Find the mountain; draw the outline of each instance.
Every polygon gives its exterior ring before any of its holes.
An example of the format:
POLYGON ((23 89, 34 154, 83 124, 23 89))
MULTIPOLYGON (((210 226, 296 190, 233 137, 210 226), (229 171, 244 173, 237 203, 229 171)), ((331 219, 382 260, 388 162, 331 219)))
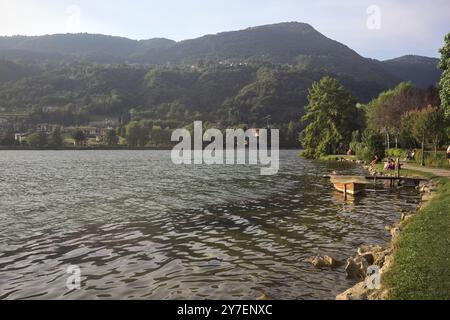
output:
POLYGON ((365 81, 372 81, 392 86, 398 79, 374 62, 359 55, 348 47, 321 34, 308 24, 295 22, 289 22, 250 28, 244 30, 220 33, 215 35, 208 35, 195 39, 177 42, 166 39, 154 39, 138 41, 125 38, 92 34, 61 34, 32 37, 17 36, 13 37, 0 37, 0 57, 13 58, 17 61, 27 62, 41 60, 45 62, 57 62, 78 60, 99 63, 124 63, 124 62, 159 65, 173 64, 188 65, 203 63, 251 63, 298 64, 307 69, 321 69, 337 74, 347 75, 365 81))
POLYGON ((49 62, 53 61, 58 63, 79 60, 86 62, 105 63, 122 63, 126 61, 128 57, 150 50, 160 48, 164 49, 174 44, 174 41, 161 38, 138 41, 120 37, 108 36, 96 34, 54 34, 56 35, 34 36, 29 37, 25 36, 0 37, 0 57, 8 58, 24 62, 34 61, 49 62), (18 53, 18 57, 13 55, 18 53))
POLYGON ((162 38, 137 41, 125 38, 92 34, 62 34, 32 37, 17 36, 0 38, 0 108, 10 113, 27 115, 27 121, 33 123, 61 123, 67 125, 86 123, 100 119, 142 119, 170 126, 186 124, 198 119, 216 123, 264 125, 264 118, 270 114, 274 123, 285 124, 300 119, 307 101, 308 91, 312 84, 325 76, 336 77, 361 103, 366 103, 383 91, 404 80, 410 80, 424 86, 435 83, 439 74, 434 72, 438 59, 410 56, 387 61, 381 61, 365 58, 346 46, 323 35, 307 24, 292 22, 250 28, 238 31, 226 32, 178 42, 162 38))
POLYGON ((346 46, 323 35, 308 24, 296 22, 287 22, 204 36, 199 38, 177 42, 168 39, 158 38, 138 41, 125 38, 95 34, 60 34, 28 37, 24 36, 0 37, 0 58, 27 64, 36 63, 57 64, 77 61, 105 64, 136 63, 138 64, 161 65, 244 64, 289 64, 298 66, 308 70, 320 70, 339 75, 352 77, 358 80, 378 83, 388 88, 403 80, 411 81, 423 87, 436 83, 441 73, 436 69, 437 59, 417 56, 407 56, 385 61, 379 61, 365 58, 346 46))
POLYGON ((431 85, 436 85, 440 78, 442 71, 438 69, 439 60, 440 59, 414 55, 407 55, 398 58, 384 61, 379 64, 388 72, 404 81, 411 81, 420 87, 425 88, 431 85))

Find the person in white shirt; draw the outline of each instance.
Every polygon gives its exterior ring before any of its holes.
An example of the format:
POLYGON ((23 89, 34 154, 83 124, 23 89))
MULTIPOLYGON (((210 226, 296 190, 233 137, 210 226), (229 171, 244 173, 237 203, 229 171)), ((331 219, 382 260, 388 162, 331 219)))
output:
POLYGON ((450 165, 450 144, 447 149, 447 158, 450 165))

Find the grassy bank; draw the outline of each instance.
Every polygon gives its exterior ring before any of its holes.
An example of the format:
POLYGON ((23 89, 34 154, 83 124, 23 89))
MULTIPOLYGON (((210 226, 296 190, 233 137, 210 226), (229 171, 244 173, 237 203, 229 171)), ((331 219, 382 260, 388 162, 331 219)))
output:
POLYGON ((439 189, 437 194, 425 208, 411 219, 394 243, 394 261, 392 266, 383 277, 384 284, 389 288, 389 299, 401 300, 426 299, 450 299, 450 180, 446 178, 439 178, 439 189))
MULTIPOLYGON (((403 169, 403 167, 400 171, 400 176, 407 177, 418 177, 428 178, 430 179, 435 177, 436 176, 430 173, 417 170, 407 169, 403 169)), ((375 166, 376 171, 380 173, 391 174, 396 174, 397 172, 398 171, 388 170, 384 170, 384 163, 380 163, 375 166)))

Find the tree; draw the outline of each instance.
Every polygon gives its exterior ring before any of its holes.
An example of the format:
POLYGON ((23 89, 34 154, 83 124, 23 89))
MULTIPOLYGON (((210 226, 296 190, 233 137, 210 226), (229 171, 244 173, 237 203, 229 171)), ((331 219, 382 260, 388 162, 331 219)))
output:
POLYGON ((441 106, 443 109, 447 118, 450 118, 450 33, 448 33, 445 38, 444 47, 440 50, 441 56, 439 67, 443 71, 439 85, 440 92, 441 106))
MULTIPOLYGON (((385 156, 385 147, 383 135, 382 135, 376 131, 370 129, 366 129, 363 133, 361 137, 361 143, 355 143, 356 154, 358 158, 369 162, 375 159, 375 157, 381 161, 385 156)), ((354 137, 354 141, 358 140, 358 134, 355 133, 354 137)))
POLYGON ((154 145, 159 146, 166 146, 170 144, 171 136, 171 134, 169 130, 165 130, 160 127, 161 126, 153 126, 150 133, 151 141, 154 145))
POLYGON ((119 142, 119 136, 117 135, 117 131, 113 129, 110 129, 106 131, 105 141, 108 146, 113 146, 118 144, 119 142))
POLYGON ((138 146, 139 141, 140 131, 141 128, 138 122, 133 121, 129 123, 126 127, 126 136, 127 144, 132 147, 134 147, 138 146))
POLYGON ((83 145, 87 139, 85 133, 81 130, 76 130, 78 131, 73 132, 72 136, 75 141, 75 144, 78 146, 83 145))
POLYGON ((47 133, 41 131, 31 134, 32 135, 28 136, 27 141, 31 147, 35 147, 33 148, 39 147, 43 147, 48 145, 48 137, 47 133))
POLYGON ((429 141, 432 142, 434 149, 435 153, 437 153, 437 149, 443 136, 444 136, 445 124, 442 110, 431 106, 426 107, 428 108, 416 111, 416 114, 409 115, 412 127, 412 133, 415 138, 421 143, 422 151, 422 165, 425 165, 424 160, 425 143, 429 141))
POLYGON ((431 104, 435 104, 437 99, 437 95, 434 89, 423 90, 419 89, 409 82, 402 82, 393 89, 387 91, 382 93, 375 99, 370 102, 367 109, 367 120, 368 126, 371 130, 375 130, 386 135, 387 148, 390 150, 392 138, 395 140, 396 147, 398 147, 398 138, 400 134, 399 125, 402 115, 411 110, 419 109, 431 104))
POLYGON ((146 127, 141 123, 136 121, 132 121, 127 125, 126 130, 126 139, 129 146, 134 147, 141 146, 141 147, 145 146, 148 142, 149 138, 149 131, 147 127, 146 127))
POLYGON ((358 111, 356 107, 356 101, 337 80, 330 77, 324 77, 319 82, 315 82, 309 92, 308 98, 309 102, 305 109, 306 113, 302 120, 308 124, 301 134, 301 143, 306 150, 303 154, 305 157, 316 158, 327 154, 334 153, 339 144, 349 144, 351 140, 352 132, 359 129, 355 117, 358 111))
POLYGON ((9 129, 8 129, 3 137, 3 138, 0 139, 0 145, 7 146, 12 146, 16 144, 15 135, 15 133, 13 129, 11 128, 9 129))
POLYGON ((61 147, 63 144, 63 139, 60 128, 54 128, 56 129, 52 131, 49 137, 49 145, 53 147, 61 147))

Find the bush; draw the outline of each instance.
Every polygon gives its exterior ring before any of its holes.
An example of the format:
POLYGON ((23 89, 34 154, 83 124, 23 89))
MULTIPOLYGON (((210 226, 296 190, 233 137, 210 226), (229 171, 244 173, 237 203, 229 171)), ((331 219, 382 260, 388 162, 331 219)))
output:
MULTIPOLYGON (((425 164, 426 166, 443 168, 450 168, 450 166, 448 163, 446 152, 438 152, 436 153, 432 151, 425 151, 425 164)), ((422 159, 422 150, 418 150, 415 156, 415 160, 417 164, 421 165, 422 159)))
POLYGON ((355 147, 356 155, 358 159, 363 160, 367 162, 371 162, 377 156, 380 161, 385 157, 385 152, 384 137, 378 133, 374 131, 370 130, 365 130, 362 136, 361 143, 351 143, 355 147))
POLYGON ((398 158, 403 159, 407 158, 408 154, 407 150, 401 149, 397 149, 393 148, 395 149, 390 149, 386 151, 386 155, 389 157, 394 158, 398 158))

